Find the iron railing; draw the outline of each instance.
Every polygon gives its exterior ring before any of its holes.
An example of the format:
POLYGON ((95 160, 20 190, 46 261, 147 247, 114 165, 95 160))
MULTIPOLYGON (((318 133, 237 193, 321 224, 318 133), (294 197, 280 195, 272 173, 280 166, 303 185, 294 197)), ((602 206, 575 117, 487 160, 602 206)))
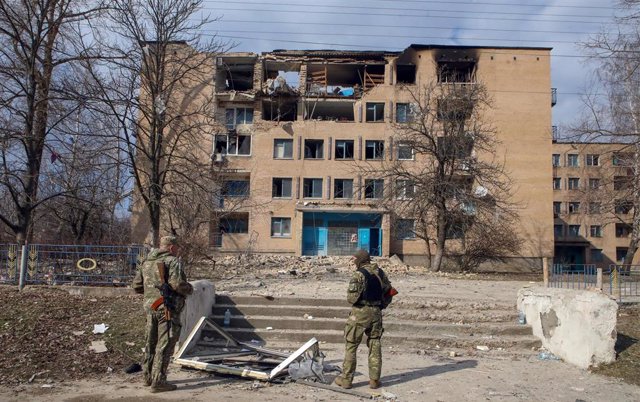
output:
POLYGON ((558 288, 585 289, 591 287, 595 287, 597 283, 597 269, 595 264, 554 264, 549 279, 549 286, 558 288))
POLYGON ((602 284, 598 283, 598 268, 593 264, 554 264, 549 276, 549 286, 557 288, 580 289, 595 288, 599 287, 604 292, 610 295, 620 302, 640 302, 640 265, 617 265, 613 264, 608 267, 602 268, 602 284))

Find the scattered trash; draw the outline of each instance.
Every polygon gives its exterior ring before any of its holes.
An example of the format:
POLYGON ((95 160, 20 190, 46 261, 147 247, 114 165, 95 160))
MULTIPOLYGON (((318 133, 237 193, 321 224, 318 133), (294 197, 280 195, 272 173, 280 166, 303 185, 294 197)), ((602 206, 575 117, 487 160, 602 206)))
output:
POLYGON ((108 351, 104 341, 93 341, 92 340, 90 348, 88 349, 94 351, 94 353, 103 353, 108 351))
POLYGON ((229 309, 226 309, 225 314, 224 312, 223 326, 227 329, 230 325, 231 314, 229 309))
POLYGON ((37 377, 48 372, 49 372, 49 370, 45 370, 40 372, 35 373, 29 378, 28 383, 32 383, 36 377, 37 377))
POLYGON ((547 351, 543 351, 538 354, 538 359, 541 360, 560 360, 560 358, 556 356, 552 353, 547 351))
POLYGON ((269 327, 264 328, 267 330, 273 330, 273 327, 269 326, 269 327))
POLYGON ((85 331, 73 331, 72 334, 76 336, 80 336, 85 334, 85 331))
POLYGON ((129 366, 130 367, 125 368, 124 372, 127 374, 131 374, 142 371, 142 368, 140 364, 138 363, 134 363, 129 366))
POLYGON ((397 400, 397 396, 391 392, 383 391, 381 394, 382 397, 386 400, 397 400))
POLYGON ((450 357, 454 357, 458 356, 458 353, 454 351, 450 351, 449 354, 450 357))
POLYGON ((136 343, 127 341, 124 343, 128 346, 135 346, 135 344, 136 343))
POLYGON ((44 384, 40 387, 43 388, 52 388, 55 386, 52 384, 44 384))
POLYGON ((579 392, 583 392, 584 390, 584 388, 572 387, 570 388, 573 390, 579 392))
POLYGON ((491 349, 487 346, 483 345, 477 345, 476 348, 477 350, 482 351, 488 351, 491 349))
POLYGON ((303 317, 305 319, 311 320, 315 318, 313 316, 306 313, 305 313, 303 317))
POLYGON ((107 373, 111 373, 113 372, 113 368, 109 366, 107 368, 107 373))
POLYGON ((96 324, 94 325, 93 334, 101 334, 105 333, 108 328, 109 328, 106 324, 102 323, 103 324, 96 324))

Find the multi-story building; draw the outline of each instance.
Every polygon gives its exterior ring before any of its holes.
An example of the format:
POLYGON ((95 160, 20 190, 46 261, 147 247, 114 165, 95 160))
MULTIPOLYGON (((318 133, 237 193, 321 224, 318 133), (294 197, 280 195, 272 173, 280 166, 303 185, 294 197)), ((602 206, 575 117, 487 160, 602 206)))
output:
POLYGON ((633 204, 629 199, 629 164, 632 159, 627 149, 629 144, 602 143, 554 142, 551 163, 553 168, 552 186, 554 190, 553 204, 555 245, 554 260, 559 263, 582 264, 588 263, 603 267, 616 263, 623 263, 628 250, 633 204))
POLYGON ((502 162, 514 182, 512 203, 518 205, 519 225, 516 229, 525 242, 518 254, 507 257, 539 267, 543 258, 553 256, 554 245, 552 204, 554 193, 548 183, 553 171, 548 161, 552 152, 551 129, 551 107, 555 101, 550 86, 550 48, 472 47, 428 45, 412 45, 402 52, 314 50, 279 50, 263 53, 228 53, 215 56, 215 118, 225 126, 210 138, 203 138, 203 146, 211 146, 213 162, 225 173, 224 197, 220 204, 242 198, 245 205, 210 225, 211 244, 222 252, 246 251, 300 255, 328 255, 349 254, 358 248, 366 248, 373 255, 399 255, 409 262, 424 263, 426 245, 411 232, 415 217, 397 215, 375 203, 386 185, 378 177, 369 177, 358 167, 398 160, 416 164, 412 150, 394 142, 394 124, 406 119, 412 100, 407 91, 433 83, 449 85, 483 83, 493 100, 486 112, 498 142, 494 157, 502 162))

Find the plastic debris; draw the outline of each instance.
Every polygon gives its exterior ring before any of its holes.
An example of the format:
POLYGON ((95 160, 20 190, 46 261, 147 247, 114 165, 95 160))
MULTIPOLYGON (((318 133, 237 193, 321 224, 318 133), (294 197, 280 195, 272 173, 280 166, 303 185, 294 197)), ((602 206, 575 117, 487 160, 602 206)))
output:
POLYGON ((95 352, 93 353, 103 353, 108 351, 104 341, 92 341, 90 346, 89 349, 93 351, 95 352))
POLYGON ((556 356, 552 353, 548 351, 543 351, 538 354, 538 359, 541 360, 560 360, 560 358, 556 356))
POLYGON ((477 345, 476 348, 477 350, 482 351, 488 351, 491 349, 487 346, 483 345, 477 345))
POLYGON ((94 324, 93 334, 101 334, 105 333, 108 328, 109 328, 106 324, 102 323, 103 324, 94 324))

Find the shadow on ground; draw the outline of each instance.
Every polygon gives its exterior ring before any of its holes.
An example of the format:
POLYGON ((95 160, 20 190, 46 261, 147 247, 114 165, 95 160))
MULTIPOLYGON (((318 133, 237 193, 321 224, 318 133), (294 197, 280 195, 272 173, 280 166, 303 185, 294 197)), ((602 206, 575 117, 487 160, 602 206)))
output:
MULTIPOLYGON (((448 372, 474 368, 478 365, 477 360, 464 360, 460 361, 445 364, 413 369, 414 370, 382 377, 381 380, 384 386, 389 386, 409 382, 420 378, 442 374, 448 372)), ((368 381, 366 382, 352 384, 357 387, 358 386, 367 385, 368 381)))

